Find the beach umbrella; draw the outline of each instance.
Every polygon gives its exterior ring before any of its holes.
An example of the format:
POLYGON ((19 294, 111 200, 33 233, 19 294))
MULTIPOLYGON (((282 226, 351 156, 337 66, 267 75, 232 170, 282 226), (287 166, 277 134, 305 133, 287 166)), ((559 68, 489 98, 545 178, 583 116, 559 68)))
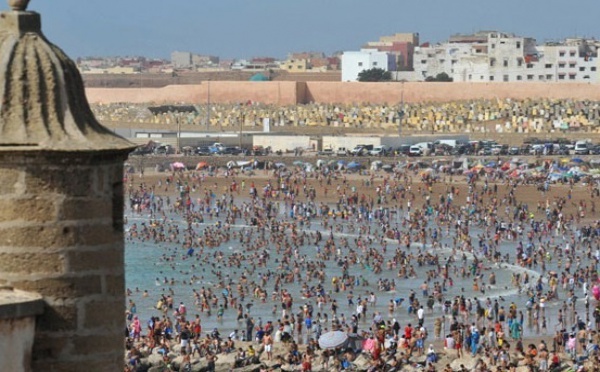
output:
POLYGON ((339 347, 343 347, 348 341, 348 336, 346 332, 338 331, 332 331, 324 333, 320 336, 318 340, 319 346, 323 349, 334 349, 339 347))
POLYGON ((176 169, 183 169, 187 167, 181 162, 175 162, 171 164, 171 168, 176 169))
POLYGON ((584 161, 584 160, 580 158, 572 158, 571 161, 573 163, 577 163, 577 164, 585 162, 584 161))
POLYGON ((206 162, 199 162, 196 167, 196 170, 200 170, 208 167, 208 163, 206 162))
POLYGON ((594 285, 592 288, 592 293, 594 297, 596 300, 600 300, 600 287, 598 285, 594 285))

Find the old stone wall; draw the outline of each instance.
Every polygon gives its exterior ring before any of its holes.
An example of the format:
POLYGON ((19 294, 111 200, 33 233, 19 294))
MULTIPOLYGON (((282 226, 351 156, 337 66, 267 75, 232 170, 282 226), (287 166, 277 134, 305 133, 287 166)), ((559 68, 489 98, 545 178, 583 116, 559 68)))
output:
POLYGON ((113 156, 40 153, 28 155, 0 155, 0 177, 3 181, 0 186, 0 270, 2 274, 0 285, 9 285, 19 289, 42 294, 45 305, 44 312, 37 320, 32 365, 34 371, 122 371, 123 359, 123 348, 114 346, 123 344, 124 317, 124 247, 122 231, 123 198, 122 193, 122 163, 113 156))
POLYGON ((210 101, 216 103, 240 103, 249 101, 280 105, 288 105, 311 102, 328 103, 380 103, 397 104, 403 98, 405 102, 434 102, 481 99, 530 99, 541 98, 591 100, 600 100, 600 85, 580 83, 434 83, 412 82, 402 83, 396 82, 380 83, 316 82, 253 82, 211 81, 196 85, 173 85, 161 88, 86 88, 87 99, 92 103, 109 103, 120 102, 143 103, 186 103, 205 104, 210 96, 210 101))

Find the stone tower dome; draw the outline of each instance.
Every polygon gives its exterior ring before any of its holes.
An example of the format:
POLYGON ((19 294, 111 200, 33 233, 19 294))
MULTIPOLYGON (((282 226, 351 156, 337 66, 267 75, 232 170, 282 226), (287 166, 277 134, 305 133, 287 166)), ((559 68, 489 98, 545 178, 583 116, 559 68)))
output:
MULTIPOLYGON (((41 294, 44 305, 43 314, 37 317, 30 364, 22 370, 45 371, 115 371, 123 369, 125 290, 123 224, 123 162, 135 146, 101 126, 94 117, 88 105, 80 75, 75 65, 60 49, 49 42, 42 34, 39 14, 25 10, 29 0, 9 0, 12 10, 0 13, 0 181, 0 286, 41 294)), ((0 370, 6 370, 1 359, 0 370)))
POLYGON ((47 40, 41 32, 41 21, 38 13, 24 11, 28 1, 20 0, 8 1, 15 11, 2 13, 0 33, 0 130, 0 147, 18 146, 22 150, 51 150, 64 151, 97 150, 116 150, 132 148, 130 143, 115 135, 97 122, 90 109, 85 94, 82 79, 74 62, 59 48, 47 40))

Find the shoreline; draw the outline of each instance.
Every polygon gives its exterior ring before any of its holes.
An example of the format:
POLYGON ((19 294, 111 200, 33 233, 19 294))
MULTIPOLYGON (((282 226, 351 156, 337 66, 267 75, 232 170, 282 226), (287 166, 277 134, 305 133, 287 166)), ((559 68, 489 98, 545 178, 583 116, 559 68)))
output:
MULTIPOLYGON (((214 190, 216 192, 230 183, 233 179, 240 180, 242 179, 251 180, 258 183, 264 183, 273 177, 256 175, 248 178, 239 175, 227 178, 221 177, 207 177, 205 182, 196 190, 202 193, 202 188, 214 190)), ((352 184, 361 192, 373 192, 374 187, 382 182, 385 178, 374 178, 372 183, 368 186, 364 186, 364 180, 369 178, 358 176, 348 177, 348 182, 345 186, 348 190, 352 184)), ((501 263, 505 270, 528 272, 531 277, 531 282, 536 282, 540 275, 537 271, 525 268, 517 265, 506 263, 501 263)), ((542 339, 551 340, 553 327, 548 327, 550 334, 546 336, 537 336, 523 337, 522 341, 525 344, 542 339)), ((159 179, 166 177, 169 174, 147 174, 144 178, 144 182, 154 183, 159 179)), ((462 190, 460 196, 464 198, 466 186, 465 183, 455 180, 451 185, 458 187, 462 190)), ((553 187, 546 197, 549 198, 553 194, 560 194, 560 190, 566 189, 566 187, 553 187)), ((209 222, 205 222, 203 227, 213 226, 214 219, 209 222)), ((434 184, 434 193, 439 192, 440 184, 434 184)), ((397 241, 393 239, 384 239, 390 244, 397 241)), ((534 204, 538 199, 527 200, 530 204, 534 204)), ((345 234, 336 233, 336 235, 343 235, 356 236, 357 234, 345 234)), ((535 191, 531 186, 527 189, 533 191, 531 195, 535 195, 535 191)), ((331 203, 336 200, 330 197, 327 202, 331 203)), ((435 248, 434 251, 441 251, 445 248, 435 248)), ((309 180, 309 185, 315 185, 314 181, 309 180)), ((588 217, 588 222, 594 217, 590 214, 588 217)), ((441 341, 434 342, 437 348, 441 341)), ((174 197, 176 195, 173 190, 170 194, 174 197)), ((453 250, 446 250, 446 253, 451 253, 453 250)), ((443 367, 439 362, 436 367, 443 367)), ((415 201, 415 205, 419 205, 419 201, 415 201)), ((340 178, 335 182, 339 185, 340 178)), ((429 250, 429 248, 424 248, 424 252, 429 250)), ((574 193, 574 200, 578 193, 574 193)), ((330 187, 335 191, 334 185, 330 187)), ((415 192, 417 198, 420 196, 415 192)), ((486 294, 485 297, 492 297, 486 294)), ((248 225, 238 225, 242 227, 248 225)), ((510 292, 514 293, 515 289, 510 292)), ((460 203, 459 199, 456 203, 460 203)), ((585 191, 585 188, 580 189, 585 191)))

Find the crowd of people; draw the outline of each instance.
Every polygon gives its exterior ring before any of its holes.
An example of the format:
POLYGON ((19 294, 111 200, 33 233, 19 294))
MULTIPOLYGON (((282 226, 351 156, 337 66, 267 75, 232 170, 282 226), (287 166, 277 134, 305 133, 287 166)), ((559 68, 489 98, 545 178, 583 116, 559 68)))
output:
POLYGON ((269 105, 253 102, 230 104, 217 103, 196 105, 196 112, 173 112, 152 114, 146 104, 96 104, 92 106, 95 116, 102 122, 152 123, 173 126, 177 124, 204 125, 209 121, 211 129, 234 130, 242 125, 250 127, 259 127, 263 125, 263 119, 268 118, 272 127, 302 127, 306 126, 327 127, 368 128, 397 130, 400 121, 403 130, 429 133, 479 131, 506 133, 549 133, 553 131, 592 131, 597 128, 600 118, 600 105, 596 101, 536 99, 527 100, 498 99, 494 100, 478 100, 441 103, 349 104, 329 104, 315 103, 285 106, 269 105))
POLYGON ((600 226, 592 212, 583 219, 576 219, 578 208, 588 209, 587 201, 597 197, 598 184, 582 187, 572 183, 556 188, 554 196, 510 178, 494 179, 488 174, 463 179, 419 178, 417 170, 406 169, 390 174, 359 176, 352 180, 342 173, 279 168, 248 179, 229 170, 210 176, 202 172, 179 171, 149 179, 126 175, 129 199, 126 240, 163 247, 160 263, 173 271, 156 278, 156 289, 128 288, 128 370, 135 371, 143 355, 158 352, 169 366, 178 355, 181 371, 187 371, 198 358, 205 360, 210 372, 223 355, 236 355, 233 367, 263 361, 265 371, 276 363, 297 365, 302 371, 349 369, 362 355, 368 355, 368 371, 398 371, 406 365, 419 365, 429 371, 468 370, 440 364, 440 354, 462 357, 466 354, 478 357, 475 371, 508 371, 519 363, 544 372, 568 362, 583 371, 586 359, 598 363, 600 312, 598 278, 600 226), (361 347, 323 348, 318 341, 332 330, 359 337, 361 347), (157 301, 151 318, 142 320, 135 302, 151 297, 157 301), (217 327, 202 328, 207 324, 229 324, 225 337, 217 327), (498 281, 502 271, 510 272, 510 283, 498 281), (526 342, 525 334, 552 342, 526 342), (219 248, 236 243, 241 249, 227 252, 219 248), (215 278, 213 285, 200 285, 208 274, 215 278), (256 311, 259 306, 271 308, 270 317, 256 311), (285 351, 274 356, 273 347, 284 344, 285 351))

